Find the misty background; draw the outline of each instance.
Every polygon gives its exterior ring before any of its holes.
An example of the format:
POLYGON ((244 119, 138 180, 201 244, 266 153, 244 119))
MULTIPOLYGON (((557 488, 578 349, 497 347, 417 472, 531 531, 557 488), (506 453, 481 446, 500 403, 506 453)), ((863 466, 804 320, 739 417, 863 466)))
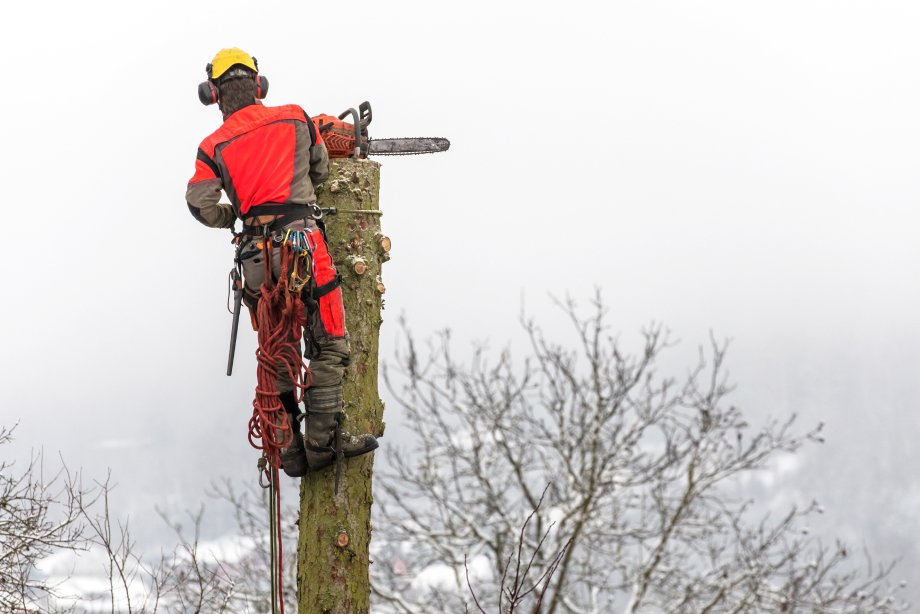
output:
MULTIPOLYGON (((732 399, 754 419, 797 412, 802 428, 824 421, 827 441, 778 468, 769 483, 785 501, 825 504, 822 531, 868 549, 878 559, 904 559, 893 579, 920 583, 918 440, 920 400, 920 255, 917 169, 920 165, 920 6, 913 2, 717 1, 382 3, 121 3, 92 1, 18 4, 4 8, 0 43, 8 75, 0 102, 0 173, 5 221, 0 318, 0 424, 19 423, 16 443, 3 453, 24 459, 37 448, 100 480, 112 468, 115 514, 129 518, 141 545, 155 552, 170 532, 153 509, 197 509, 211 480, 227 476, 256 481, 256 453, 245 440, 254 386, 255 335, 241 329, 234 376, 224 376, 230 319, 224 305, 232 252, 229 233, 201 227, 188 213, 183 197, 199 141, 221 123, 218 109, 199 105, 195 90, 207 63, 221 47, 239 46, 256 56, 271 85, 266 104, 300 103, 309 113, 336 114, 369 99, 374 109, 371 137, 445 136, 453 143, 447 154, 380 159, 383 231, 393 239, 392 260, 383 267, 387 290, 380 360, 392 360, 402 315, 419 339, 449 326, 458 349, 478 343, 525 352, 524 333, 515 325, 522 309, 560 340, 571 332, 550 298, 569 295, 585 305, 599 287, 611 311, 611 323, 628 343, 651 321, 663 322, 681 342, 669 367, 681 375, 710 337, 733 339, 727 363, 737 389, 732 399)), ((390 402, 378 464, 395 445, 408 446, 399 406, 390 402)), ((233 526, 215 507, 204 537, 218 537, 233 526)))

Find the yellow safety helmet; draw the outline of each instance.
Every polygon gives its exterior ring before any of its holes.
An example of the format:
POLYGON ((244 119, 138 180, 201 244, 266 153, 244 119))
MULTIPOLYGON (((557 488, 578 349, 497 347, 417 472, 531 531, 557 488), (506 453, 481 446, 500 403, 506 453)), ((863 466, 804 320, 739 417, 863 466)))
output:
POLYGON ((256 73, 258 72, 258 64, 256 59, 241 49, 239 48, 226 48, 220 50, 206 68, 209 79, 217 80, 232 67, 236 65, 240 65, 249 69, 256 73))
POLYGON ((222 76, 227 79, 231 79, 254 76, 256 84, 256 99, 264 99, 267 94, 269 85, 268 80, 258 73, 258 61, 240 48, 226 48, 219 51, 210 63, 205 66, 208 80, 199 84, 198 89, 199 100, 205 105, 215 104, 220 100, 219 86, 218 82, 222 76), (247 71, 252 71, 252 76, 247 71))

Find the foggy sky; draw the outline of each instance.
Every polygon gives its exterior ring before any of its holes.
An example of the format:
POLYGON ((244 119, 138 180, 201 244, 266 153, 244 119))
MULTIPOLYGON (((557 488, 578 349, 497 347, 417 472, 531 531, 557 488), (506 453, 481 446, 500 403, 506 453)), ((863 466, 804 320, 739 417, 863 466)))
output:
MULTIPOLYGON (((382 159, 383 230, 393 239, 393 259, 383 267, 387 289, 380 357, 391 357, 402 314, 421 338, 449 326, 460 346, 487 339, 491 347, 521 346, 515 323, 522 306, 561 339, 567 334, 549 295, 586 300, 600 287, 611 308, 611 321, 627 343, 651 320, 666 323, 683 342, 672 365, 678 372, 710 333, 734 339, 728 365, 738 386, 736 401, 757 416, 798 412, 804 424, 828 423, 828 443, 807 453, 788 492, 839 502, 829 522, 869 548, 868 525, 887 555, 920 560, 915 543, 920 489, 916 477, 920 356, 918 222, 920 5, 910 2, 773 1, 498 3, 353 2, 345 6, 305 2, 134 3, 89 1, 77 3, 39 2, 5 7, 0 36, 7 75, 0 130, 5 237, 0 354, 0 423, 18 422, 17 454, 39 446, 98 477, 111 466, 122 510, 142 526, 155 524, 154 503, 194 508, 210 478, 255 475, 256 454, 244 439, 254 384, 254 334, 242 334, 233 379, 224 376, 230 318, 223 306, 232 255, 228 232, 206 229, 189 216, 183 197, 199 141, 221 123, 218 109, 201 107, 194 91, 215 51, 237 45, 255 55, 272 86, 266 104, 299 103, 310 113, 337 113, 366 99, 374 105, 371 137, 446 136, 453 142, 447 155, 382 159)), ((391 403, 385 416, 394 438, 400 430, 400 409, 391 403)))

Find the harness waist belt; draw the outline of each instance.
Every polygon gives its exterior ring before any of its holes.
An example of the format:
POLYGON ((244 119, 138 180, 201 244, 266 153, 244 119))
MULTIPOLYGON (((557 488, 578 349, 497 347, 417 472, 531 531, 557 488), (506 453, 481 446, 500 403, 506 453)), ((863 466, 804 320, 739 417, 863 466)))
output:
POLYGON ((309 218, 316 220, 322 218, 322 210, 314 203, 306 205, 276 204, 271 203, 252 208, 247 214, 242 217, 242 221, 265 215, 277 215, 278 217, 269 224, 259 224, 243 225, 242 234, 248 236, 261 236, 266 232, 272 232, 280 229, 294 220, 309 218))
POLYGON ((279 203, 266 203, 252 206, 247 213, 241 216, 244 221, 251 218, 266 215, 280 215, 303 218, 305 217, 322 216, 321 210, 315 203, 303 204, 279 203))

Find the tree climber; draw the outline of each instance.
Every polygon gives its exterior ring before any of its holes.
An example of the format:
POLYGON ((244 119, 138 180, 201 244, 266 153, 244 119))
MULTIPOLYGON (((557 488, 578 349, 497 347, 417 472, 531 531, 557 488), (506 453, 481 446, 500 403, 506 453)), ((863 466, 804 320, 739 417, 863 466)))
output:
POLYGON ((223 125, 201 143, 186 196, 190 212, 201 223, 214 228, 233 228, 236 218, 243 221, 243 230, 237 253, 243 269, 244 298, 257 327, 257 307, 266 268, 260 241, 272 241, 272 268, 275 279, 280 275, 280 245, 290 231, 304 234, 312 255, 312 275, 301 294, 306 310, 304 337, 313 382, 305 392, 305 437, 300 437, 300 412, 295 385, 285 367, 276 364, 278 397, 288 415, 294 436, 292 444, 280 454, 283 470, 295 478, 332 464, 339 453, 347 458, 367 453, 379 447, 374 435, 353 436, 341 430, 343 414, 342 381, 350 357, 340 283, 318 221, 320 214, 314 189, 328 177, 328 154, 321 136, 303 109, 295 104, 269 108, 260 102, 269 89, 267 79, 259 74, 256 59, 238 48, 220 50, 206 69, 208 80, 199 85, 199 97, 204 104, 217 103, 223 115, 223 125), (218 203, 222 189, 231 203, 218 203))

